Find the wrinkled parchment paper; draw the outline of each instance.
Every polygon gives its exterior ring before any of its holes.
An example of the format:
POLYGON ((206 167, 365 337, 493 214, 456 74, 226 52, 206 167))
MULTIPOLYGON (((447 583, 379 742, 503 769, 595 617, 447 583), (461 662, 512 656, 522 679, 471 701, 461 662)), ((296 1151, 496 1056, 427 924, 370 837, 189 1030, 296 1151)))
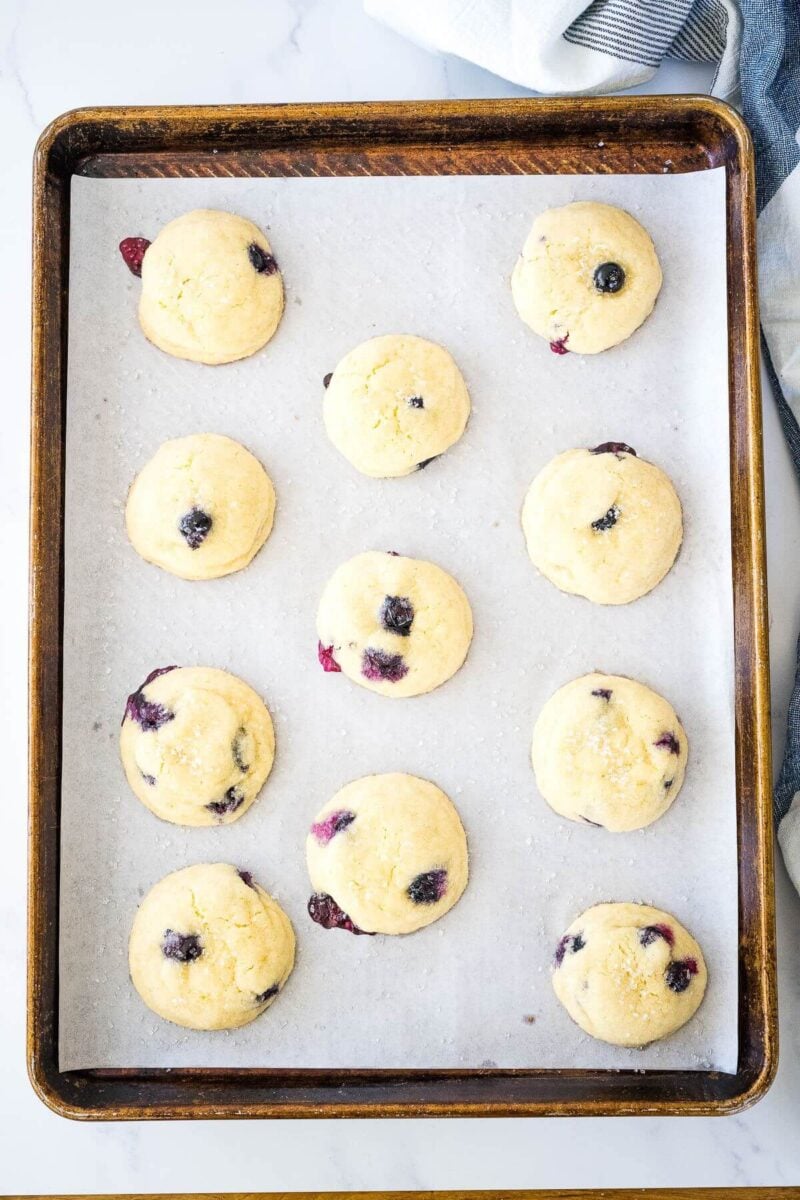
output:
POLYGON ((726 318, 724 172, 676 176, 73 181, 70 278, 60 999, 61 1068, 146 1066, 407 1067, 665 1067, 735 1069, 737 1052, 737 923, 726 318), (126 940, 137 903, 163 874, 197 861, 229 861, 251 870, 289 912, 299 939, 296 971, 273 1008, 244 1030, 203 1035, 169 1025, 147 1011, 128 981, 126 940), (358 937, 317 928, 306 915, 305 831, 317 810, 342 784, 362 774, 396 769, 430 777, 454 799, 469 835, 472 878, 463 899, 446 918, 410 938, 358 937), (559 450, 623 439, 671 474, 685 507, 685 542, 675 568, 652 594, 624 608, 599 608, 555 590, 528 562, 518 517, 531 477, 559 450), (265 697, 277 726, 276 766, 257 804, 233 826, 196 831, 161 823, 130 794, 118 758, 118 734, 125 698, 153 667, 171 663, 214 665, 241 675, 265 697), (638 677, 671 699, 691 739, 687 782, 668 815, 644 832, 616 835, 562 821, 538 797, 529 758, 532 724, 543 702, 562 683, 594 668, 638 677), (266 350, 239 364, 212 368, 171 359, 146 342, 135 319, 139 287, 116 251, 122 236, 155 234, 165 221, 193 207, 237 210, 267 229, 285 278, 288 304, 278 334, 266 350), (391 702, 321 670, 316 661, 315 610, 322 586, 339 562, 367 548, 386 548, 435 561, 458 577, 474 606, 475 638, 467 664, 454 679, 429 696, 391 702), (535 212, 582 197, 621 204, 642 220, 654 237, 666 278, 654 315, 625 345, 596 357, 556 356, 518 321, 508 279, 535 212), (584 1036, 555 1001, 549 978, 552 951, 564 927, 585 907, 605 899, 640 899, 672 911, 700 939, 711 977, 698 1017, 671 1040, 637 1051, 608 1047, 584 1036), (274 532, 247 571, 213 582, 184 583, 139 560, 125 538, 123 515, 127 486, 163 440, 205 430, 238 438, 266 464, 279 498, 274 532), (446 344, 464 371, 475 407, 465 437, 449 454, 410 478, 377 482, 359 476, 328 442, 321 419, 322 378, 351 346, 374 334, 410 331, 446 344))

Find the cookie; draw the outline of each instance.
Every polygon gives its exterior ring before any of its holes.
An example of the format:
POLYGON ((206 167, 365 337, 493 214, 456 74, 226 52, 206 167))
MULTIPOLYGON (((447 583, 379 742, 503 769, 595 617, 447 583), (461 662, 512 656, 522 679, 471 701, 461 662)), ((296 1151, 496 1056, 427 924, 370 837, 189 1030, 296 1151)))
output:
POLYGON ((602 903, 588 909, 571 924, 556 947, 552 978, 555 993, 574 1021, 590 1036, 618 1046, 640 1047, 668 1036, 685 1024, 697 1011, 706 990, 707 973, 703 955, 696 941, 674 917, 658 909, 639 903, 602 903))
POLYGON ((532 759, 538 789, 551 808, 564 817, 617 832, 640 829, 660 818, 673 803, 683 783, 688 751, 687 737, 670 703, 644 685, 626 677, 593 673, 571 681, 550 697, 538 717, 533 732, 532 759))
POLYGON ((323 414, 327 433, 338 450, 364 475, 379 478, 404 476, 428 465, 462 437, 470 412, 470 400, 464 380, 450 353, 440 346, 417 336, 394 334, 372 338, 349 352, 326 380, 323 414))
POLYGON ((593 202, 579 202, 541 212, 534 222, 512 276, 512 294, 519 316, 533 331, 549 341, 555 353, 596 354, 627 339, 650 315, 661 287, 662 274, 655 248, 649 234, 630 214, 614 206, 593 202))
POLYGON ((158 817, 178 825, 205 826, 230 823, 242 816, 252 804, 271 771, 276 747, 271 717, 261 698, 242 680, 224 670, 200 667, 182 668, 171 666, 154 670, 127 700, 120 738, 122 762, 132 791, 158 817))
POLYGON ((521 518, 529 554, 536 567, 561 590, 582 596, 595 603, 613 605, 629 603, 653 589, 669 571, 677 555, 683 537, 681 504, 670 480, 658 467, 636 456, 636 452, 623 443, 606 443, 591 450, 575 449, 558 455, 534 478, 524 502, 521 518))
POLYGON ((132 982, 145 1004, 161 1017, 183 1027, 207 1031, 234 1028, 250 1023, 271 1005, 289 977, 294 964, 295 938, 291 923, 279 904, 253 880, 251 874, 226 863, 193 865, 165 876, 146 894, 135 916, 129 941, 129 965, 132 982))
POLYGON ((252 355, 272 338, 280 321, 284 302, 282 278, 266 236, 255 224, 237 215, 216 210, 194 210, 166 224, 144 252, 141 261, 142 284, 138 316, 144 335, 160 349, 176 357, 208 364, 228 363, 252 355))
POLYGON ((134 480, 127 499, 126 526, 130 542, 142 558, 181 578, 193 580, 213 579, 245 568, 270 535, 274 519, 275 495, 273 484, 258 460, 240 444, 219 434, 198 434, 165 442, 134 480))
POLYGON ((342 928, 354 933, 408 934, 432 923, 456 905, 468 882, 468 856, 466 838, 458 813, 449 798, 431 782, 408 774, 392 773, 363 777, 345 786, 321 809, 310 829, 306 845, 307 862, 313 891, 308 910, 313 920, 326 928, 342 928))
POLYGON ((408 697, 431 691, 449 679, 463 665, 472 639, 473 626, 470 605, 459 584, 441 568, 431 563, 386 552, 366 552, 351 559, 337 569, 322 592, 317 619, 319 660, 326 671, 341 671, 363 687, 389 697, 408 697))

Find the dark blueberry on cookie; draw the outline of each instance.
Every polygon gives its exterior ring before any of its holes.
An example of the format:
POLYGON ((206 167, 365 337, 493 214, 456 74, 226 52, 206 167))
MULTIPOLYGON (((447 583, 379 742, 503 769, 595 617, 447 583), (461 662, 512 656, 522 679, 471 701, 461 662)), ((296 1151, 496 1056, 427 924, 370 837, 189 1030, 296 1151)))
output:
POLYGON ((212 518, 198 507, 194 507, 181 517, 179 523, 179 529, 190 549, 194 550, 198 548, 206 538, 212 527, 212 518))
POLYGON ((677 756, 680 754, 680 743, 673 732, 664 732, 654 744, 656 748, 664 749, 677 756))
POLYGON ((566 355, 569 351, 566 344, 570 334, 568 333, 559 338, 551 340, 549 344, 552 352, 560 356, 566 355))
POLYGON ((171 929, 166 929, 161 947, 165 957, 174 961, 184 963, 192 962, 199 958, 203 952, 199 936, 192 934, 182 934, 171 929))
POLYGON ((340 672, 341 668, 334 657, 333 650, 333 645, 325 647, 320 641, 318 644, 318 659, 325 672, 340 672))
POLYGON ((386 596, 379 612, 379 619, 382 626, 386 631, 405 637, 409 636, 414 617, 414 609, 412 603, 407 597, 391 596, 386 596))
POLYGON ((127 718, 137 722, 144 731, 155 731, 174 718, 174 713, 169 710, 162 705, 147 700, 144 695, 144 688, 156 678, 175 669, 175 665, 157 669, 150 673, 138 690, 128 696, 123 720, 127 718))
POLYGON ((689 958, 682 960, 674 960, 670 962, 666 970, 665 975, 667 986, 676 993, 681 993, 685 991, 691 982, 692 977, 698 973, 698 964, 694 958, 689 958))
POLYGON ((567 952, 572 953, 577 953, 585 947, 585 940, 580 932, 576 934, 565 934, 560 940, 555 951, 554 962, 556 967, 560 967, 567 952))
POLYGON ((674 933, 670 926, 663 924, 655 924, 641 928, 639 932, 639 940, 642 946, 647 947, 657 940, 662 939, 667 942, 670 947, 674 944, 674 933))
POLYGON ((255 886, 252 874, 250 871, 243 869, 238 869, 237 873, 240 879, 249 887, 254 889, 255 886))
POLYGON ((602 699, 607 702, 610 701, 612 694, 612 690, 605 688, 592 689, 591 695, 602 699))
POLYGON ((256 995, 255 998, 255 1004, 260 1005, 264 1004, 278 994, 281 985, 275 984, 263 992, 256 995))
POLYGON ((156 778, 152 775, 146 773, 142 771, 140 771, 141 778, 150 786, 155 786, 156 782, 156 778))
POLYGON ((613 454, 618 458, 623 454, 628 454, 634 457, 637 456, 636 451, 626 443, 618 442, 605 442, 589 450, 589 452, 594 455, 609 453, 613 454))
POLYGON ((231 787, 226 792, 224 796, 221 800, 208 803, 205 807, 216 816, 222 816, 234 812, 240 807, 244 800, 244 795, 237 787, 231 787))
POLYGON ((248 257, 251 264, 258 273, 269 275, 275 274, 278 270, 278 265, 273 255, 265 251, 253 241, 248 247, 248 257))
POLYGON ((591 527, 598 532, 604 532, 610 529, 616 524, 620 511, 616 505, 612 505, 604 515, 591 523, 591 527))
POLYGON ((407 404, 411 407, 417 409, 424 409, 424 399, 420 396, 412 396, 407 399, 407 404))
POLYGON ((620 291, 624 285, 626 276, 624 270, 619 264, 612 262, 605 262, 596 267, 593 276, 593 280, 596 290, 602 293, 612 294, 620 291))
POLYGON ((417 465, 417 470, 422 470, 424 469, 437 458, 439 457, 439 455, 435 455, 421 461, 417 465))
POLYGON ((323 378, 323 385, 326 390, 329 387, 332 377, 333 372, 328 372, 323 378))
POLYGON ((368 647, 363 653, 362 659, 361 672, 364 677, 371 681, 378 681, 399 682, 408 672, 408 668, 400 654, 389 654, 382 650, 368 647))
POLYGON ((232 756, 236 766, 243 774, 249 772, 249 765, 245 760, 243 754, 243 748, 246 732, 244 728, 238 729, 238 731, 232 743, 232 756))
POLYGON ((323 821, 312 824, 311 832, 320 844, 327 845, 335 835, 341 832, 355 821, 355 814, 347 810, 339 810, 328 815, 323 821))
POLYGON ((362 934, 366 932, 358 928, 336 903, 331 896, 325 893, 316 893, 311 896, 308 903, 308 911, 312 920, 326 929, 343 929, 355 934, 362 934))
POLYGON ((151 243, 148 239, 140 237, 130 237, 122 240, 119 244, 119 249, 125 263, 133 275, 141 277, 144 256, 151 243))
POLYGON ((414 878, 407 890, 408 897, 416 904, 432 904, 440 901, 447 891, 447 871, 443 869, 436 869, 421 874, 414 878))

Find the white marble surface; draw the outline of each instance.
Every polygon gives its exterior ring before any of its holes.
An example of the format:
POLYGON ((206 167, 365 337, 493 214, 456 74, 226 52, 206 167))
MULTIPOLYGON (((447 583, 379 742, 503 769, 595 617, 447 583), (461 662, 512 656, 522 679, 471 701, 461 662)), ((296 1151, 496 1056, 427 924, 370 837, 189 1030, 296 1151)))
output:
MULTIPOLYGON (((796 1184, 800 1178, 797 1108, 800 1095, 800 903, 779 867, 778 896, 782 1051, 777 1081, 764 1101, 738 1118, 680 1120, 318 1122, 79 1125, 47 1112, 28 1086, 24 1064, 25 670, 27 507, 29 232, 30 157, 38 131, 59 112, 83 104, 159 103, 500 96, 521 91, 463 62, 430 56, 366 19, 356 0, 193 0, 142 0, 135 6, 109 4, 106 0, 8 0, 0 7, 2 151, 0 158, 0 230, 3 436, 0 440, 0 640, 0 737, 2 741, 4 821, 0 850, 0 1187, 1 1193, 433 1188, 483 1188, 796 1184)), ((780 752, 800 614, 800 498, 769 395, 765 396, 765 419, 776 756, 780 752)), ((704 90, 708 71, 670 66, 646 90, 704 90)))

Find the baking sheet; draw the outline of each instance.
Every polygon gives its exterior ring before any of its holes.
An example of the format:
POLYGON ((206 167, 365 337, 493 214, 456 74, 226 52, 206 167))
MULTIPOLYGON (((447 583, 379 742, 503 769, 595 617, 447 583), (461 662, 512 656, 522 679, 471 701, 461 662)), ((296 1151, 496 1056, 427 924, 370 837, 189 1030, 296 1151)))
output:
POLYGON ((188 1066, 359 1067, 652 1067, 735 1071, 737 1055, 737 910, 726 314, 724 169, 679 176, 497 177, 118 181, 75 179, 72 184, 66 502, 60 979, 60 1068, 188 1066), (286 907, 298 935, 297 969, 275 1006, 244 1030, 208 1034, 162 1023, 143 1006, 127 978, 127 936, 139 898, 165 873, 199 861, 229 861, 250 870, 286 907), (408 938, 359 938, 315 926, 306 915, 305 832, 316 811, 345 781, 393 769, 430 777, 454 799, 468 832, 471 882, 459 905, 440 922, 408 938), (605 609, 561 593, 534 571, 525 550, 518 514, 529 480, 556 452, 623 439, 669 472, 684 503, 685 541, 675 568, 654 592, 629 606, 605 609), (158 821, 128 791, 116 748, 125 698, 152 668, 169 663, 220 666, 242 676, 265 697, 276 723, 277 763, 258 802, 238 823, 213 830, 182 829, 158 821), (532 721, 559 685, 591 669, 633 675, 665 694, 678 710, 691 744, 686 783, 669 813, 648 830, 620 836, 563 821, 537 796, 529 755, 532 721), (202 206, 230 208, 266 227, 284 274, 288 304, 279 332, 266 350, 239 364, 211 368, 168 358, 145 341, 135 317, 139 287, 116 251, 122 236, 154 234, 167 219, 202 206), (344 558, 375 547, 433 560, 458 577, 473 605, 476 636, 465 668, 434 694, 393 702, 320 670, 316 658, 315 610, 323 583, 344 558), (666 279, 654 315, 624 346, 595 357, 555 356, 515 316, 508 277, 536 211, 586 197, 623 205, 641 219, 655 239, 666 279), (701 941, 710 971, 708 994, 696 1018, 669 1041, 636 1051, 606 1046, 583 1035, 557 1003, 548 980, 552 951, 562 931, 583 908, 606 899, 641 899, 673 912, 701 941), (123 517, 127 485, 164 439, 205 430, 238 438, 264 462, 277 488, 278 508, 272 537, 247 571, 212 582, 182 582, 141 561, 126 542, 123 517), (402 480, 374 481, 359 476, 328 442, 321 419, 322 378, 354 343, 392 330, 414 332, 446 344, 463 369, 474 406, 463 441, 424 471, 402 480))

